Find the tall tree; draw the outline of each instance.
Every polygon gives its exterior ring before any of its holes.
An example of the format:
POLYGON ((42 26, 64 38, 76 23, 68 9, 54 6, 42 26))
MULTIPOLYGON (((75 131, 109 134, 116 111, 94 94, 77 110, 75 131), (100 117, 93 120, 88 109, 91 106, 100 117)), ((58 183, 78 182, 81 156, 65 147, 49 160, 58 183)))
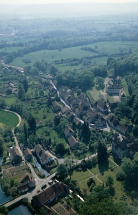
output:
POLYGON ((82 124, 81 134, 83 138, 83 141, 88 143, 90 140, 91 132, 89 126, 89 124, 85 122, 84 122, 83 126, 82 124))
POLYGON ((28 137, 28 130, 25 122, 24 121, 24 126, 23 126, 25 138, 25 141, 27 141, 28 137))
POLYGON ((98 150, 97 148, 98 152, 97 154, 98 158, 98 161, 99 163, 103 161, 108 158, 107 148, 106 148, 105 144, 100 141, 98 143, 98 150))
POLYGON ((66 176, 67 178, 67 170, 64 164, 60 164, 57 168, 57 174, 62 181, 66 176))

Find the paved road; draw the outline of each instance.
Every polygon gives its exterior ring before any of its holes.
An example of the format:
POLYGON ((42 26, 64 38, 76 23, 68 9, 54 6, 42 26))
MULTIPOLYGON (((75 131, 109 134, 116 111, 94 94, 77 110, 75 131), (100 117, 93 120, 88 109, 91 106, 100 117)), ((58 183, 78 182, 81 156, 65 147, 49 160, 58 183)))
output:
POLYGON ((42 189, 40 188, 46 184, 48 187, 48 181, 55 176, 56 173, 54 173, 48 177, 47 178, 42 180, 40 178, 40 182, 39 180, 38 183, 37 187, 33 190, 29 192, 28 193, 21 196, 15 199, 11 200, 11 201, 4 204, 7 208, 8 207, 17 202, 26 197, 28 198, 29 202, 31 202, 33 196, 35 196, 38 192, 39 191, 42 189))

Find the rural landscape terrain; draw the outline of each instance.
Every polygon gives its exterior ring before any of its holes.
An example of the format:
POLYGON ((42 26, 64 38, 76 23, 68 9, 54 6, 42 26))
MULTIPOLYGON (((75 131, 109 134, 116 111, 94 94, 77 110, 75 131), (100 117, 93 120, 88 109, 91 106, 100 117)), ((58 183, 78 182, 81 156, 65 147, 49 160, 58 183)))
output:
MULTIPOLYGON (((91 14, 88 5, 84 10, 83 16, 81 9, 72 9, 69 5, 67 14, 62 9, 61 14, 50 6, 38 6, 13 8, 11 14, 5 4, 3 6, 5 13, 0 10, 0 128, 0 197, 0 214, 15 214, 16 209, 18 214, 50 215, 54 214, 61 215, 71 214, 86 215, 127 215, 138 214, 138 82, 138 17, 136 13, 127 12, 127 5, 121 14, 121 3, 118 12, 102 13, 99 7, 96 14, 91 14)), ((136 9, 133 4, 133 12, 136 9)))

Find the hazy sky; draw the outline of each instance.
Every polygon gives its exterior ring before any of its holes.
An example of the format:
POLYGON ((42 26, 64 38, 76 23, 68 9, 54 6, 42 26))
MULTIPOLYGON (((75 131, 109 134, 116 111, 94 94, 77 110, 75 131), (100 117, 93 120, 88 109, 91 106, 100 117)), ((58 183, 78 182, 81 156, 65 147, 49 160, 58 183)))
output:
POLYGON ((134 2, 138 2, 138 0, 0 0, 0 4, 38 4, 43 3, 41 4, 48 3, 77 3, 81 2, 85 3, 89 2, 90 3, 99 3, 97 2, 108 3, 106 2, 111 3, 117 3, 132 2, 130 3, 134 2))

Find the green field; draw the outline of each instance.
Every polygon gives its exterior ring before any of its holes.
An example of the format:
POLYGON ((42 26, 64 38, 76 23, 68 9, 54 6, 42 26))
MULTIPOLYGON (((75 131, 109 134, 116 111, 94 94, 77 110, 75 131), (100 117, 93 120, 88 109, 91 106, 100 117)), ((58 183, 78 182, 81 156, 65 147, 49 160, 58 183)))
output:
POLYGON ((126 94, 126 96, 129 96, 128 87, 127 83, 125 79, 126 78, 122 78, 122 84, 124 88, 124 90, 126 94))
POLYGON ((18 118, 16 114, 9 112, 1 110, 0 111, 0 122, 6 125, 7 126, 15 127, 18 123, 18 118))
MULTIPOLYGON (((54 61, 57 60, 72 58, 80 58, 88 56, 94 56, 94 53, 82 50, 81 51, 81 47, 71 47, 73 48, 68 48, 61 50, 63 51, 53 50, 45 50, 34 52, 24 55, 24 57, 19 57, 15 59, 14 60, 11 64, 12 65, 17 66, 24 67, 28 65, 32 65, 31 66, 37 61, 40 61, 45 60, 49 63, 54 61), (30 62, 32 63, 26 64, 21 60, 25 58, 26 58, 32 61, 30 62)), ((95 62, 95 59, 94 60, 95 62)))
POLYGON ((90 93, 93 99, 96 101, 102 98, 101 92, 99 91, 98 91, 94 86, 92 90, 89 90, 90 93))

